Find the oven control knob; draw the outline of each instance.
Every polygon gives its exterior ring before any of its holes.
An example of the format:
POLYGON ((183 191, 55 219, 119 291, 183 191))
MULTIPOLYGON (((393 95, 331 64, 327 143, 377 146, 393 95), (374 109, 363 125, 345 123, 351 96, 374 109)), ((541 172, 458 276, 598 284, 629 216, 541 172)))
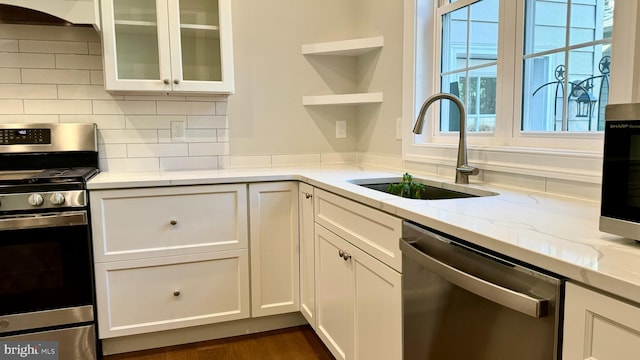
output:
POLYGON ((33 206, 40 206, 42 205, 44 201, 43 197, 39 194, 31 194, 28 198, 27 200, 30 205, 33 206))
POLYGON ((58 206, 64 204, 65 202, 65 198, 63 194, 61 193, 53 193, 50 198, 50 202, 54 205, 58 206))

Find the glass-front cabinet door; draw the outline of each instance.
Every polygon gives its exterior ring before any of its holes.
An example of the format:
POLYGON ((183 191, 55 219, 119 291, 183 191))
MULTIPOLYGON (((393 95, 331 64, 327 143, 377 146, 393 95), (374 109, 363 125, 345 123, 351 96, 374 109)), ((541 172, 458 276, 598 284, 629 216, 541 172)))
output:
POLYGON ((102 2, 104 56, 105 64, 105 88, 109 91, 140 91, 188 93, 232 93, 234 89, 233 82, 233 65, 231 27, 230 0, 107 0, 102 2))

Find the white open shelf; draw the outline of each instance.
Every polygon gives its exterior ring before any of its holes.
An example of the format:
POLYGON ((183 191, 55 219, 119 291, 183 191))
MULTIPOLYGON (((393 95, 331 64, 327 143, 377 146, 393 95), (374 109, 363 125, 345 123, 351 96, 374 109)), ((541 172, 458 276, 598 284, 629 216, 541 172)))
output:
POLYGON ((384 39, 381 35, 377 37, 373 37, 319 43, 303 44, 301 48, 303 55, 330 55, 353 56, 358 56, 379 48, 383 47, 384 43, 384 39))
POLYGON ((377 103, 381 103, 383 100, 383 92, 376 92, 374 93, 366 93, 344 94, 327 95, 307 96, 303 96, 303 106, 314 105, 345 105, 356 104, 377 103))

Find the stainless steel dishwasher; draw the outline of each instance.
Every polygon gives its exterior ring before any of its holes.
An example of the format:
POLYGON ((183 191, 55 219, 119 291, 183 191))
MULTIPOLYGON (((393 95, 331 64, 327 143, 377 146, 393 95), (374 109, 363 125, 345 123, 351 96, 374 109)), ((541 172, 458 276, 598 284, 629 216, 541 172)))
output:
POLYGON ((560 358, 561 328, 559 322, 561 318, 564 281, 560 278, 477 247, 462 240, 449 237, 418 225, 405 221, 400 246, 402 252, 403 334, 404 360, 456 360, 460 359, 489 360, 548 360, 560 358))

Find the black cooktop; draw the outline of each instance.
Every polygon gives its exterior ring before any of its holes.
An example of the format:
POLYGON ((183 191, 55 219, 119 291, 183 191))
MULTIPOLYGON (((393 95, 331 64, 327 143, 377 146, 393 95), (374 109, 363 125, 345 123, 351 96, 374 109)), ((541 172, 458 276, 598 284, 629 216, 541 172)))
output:
POLYGON ((81 167, 77 168, 57 168, 37 170, 0 171, 0 194, 5 193, 33 192, 44 191, 81 190, 86 188, 86 182, 100 171, 96 168, 90 167, 81 167))
POLYGON ((36 170, 0 171, 0 185, 40 184, 72 182, 85 182, 92 177, 98 172, 97 168, 85 167, 81 167, 77 168, 59 168, 36 170))

